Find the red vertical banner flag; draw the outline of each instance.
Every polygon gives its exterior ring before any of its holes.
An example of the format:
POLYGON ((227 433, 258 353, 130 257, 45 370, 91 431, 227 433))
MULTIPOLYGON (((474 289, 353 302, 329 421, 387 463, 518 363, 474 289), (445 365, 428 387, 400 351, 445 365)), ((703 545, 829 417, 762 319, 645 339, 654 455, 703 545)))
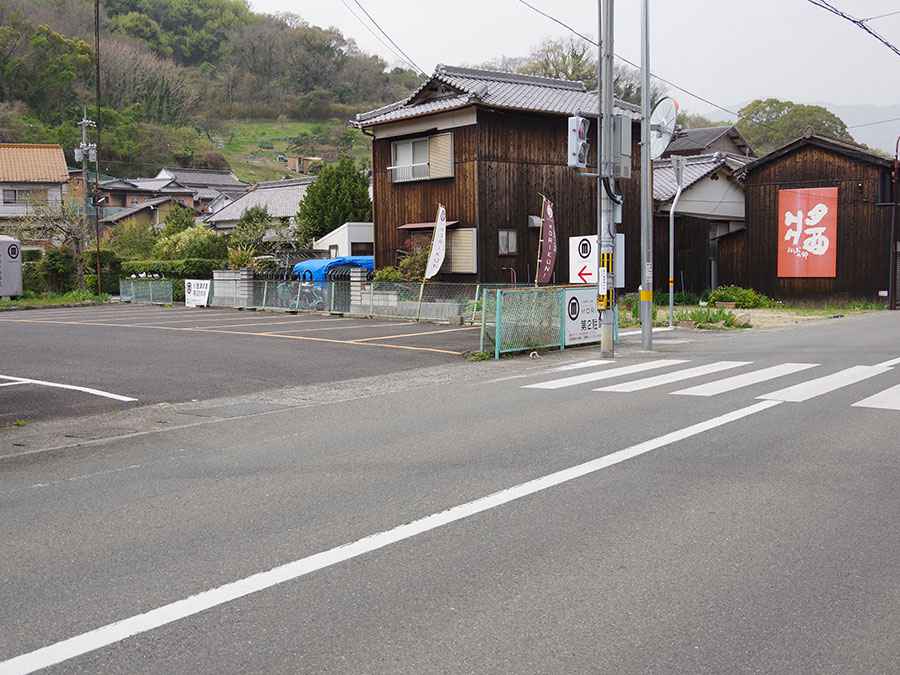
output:
POLYGON ((838 187, 823 188, 783 189, 778 190, 778 237, 777 276, 783 278, 836 278, 836 268, 838 193, 838 187))
POLYGON ((550 283, 553 277, 557 254, 557 241, 553 203, 544 196, 542 205, 541 228, 541 238, 537 266, 536 283, 550 283))

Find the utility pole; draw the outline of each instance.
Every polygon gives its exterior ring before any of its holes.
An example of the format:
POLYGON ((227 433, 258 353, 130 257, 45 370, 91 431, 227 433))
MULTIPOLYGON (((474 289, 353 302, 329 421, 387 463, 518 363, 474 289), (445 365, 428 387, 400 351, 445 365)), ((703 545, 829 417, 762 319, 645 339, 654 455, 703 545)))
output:
POLYGON ((613 204, 607 191, 609 181, 614 174, 613 139, 613 116, 614 0, 598 0, 598 60, 597 65, 598 87, 598 97, 597 202, 597 228, 599 250, 598 263, 598 308, 601 313, 601 355, 614 357, 615 320, 614 257, 615 244, 613 204))
POLYGON ((900 195, 898 195, 898 180, 900 172, 900 137, 898 137, 895 149, 895 157, 892 171, 891 214, 890 241, 890 249, 889 264, 890 268, 889 275, 889 309, 893 310, 897 308, 897 279, 898 275, 896 229, 896 222, 898 202, 900 202, 900 195))
MULTIPOLYGON (((81 145, 75 149, 75 160, 81 162, 82 168, 83 195, 84 197, 83 212, 85 232, 88 224, 91 195, 89 188, 88 171, 88 161, 96 161, 96 145, 87 143, 87 128, 96 126, 94 122, 86 118, 86 109, 83 109, 83 119, 78 124, 81 128, 81 145)), ((96 276, 97 294, 101 295, 101 277, 99 235, 99 219, 96 223, 96 276)))
POLYGON ((642 0, 641 9, 641 113, 642 117, 641 124, 641 274, 642 282, 640 296, 640 309, 642 344, 644 350, 652 350, 653 292, 653 247, 652 210, 650 140, 650 116, 651 112, 649 26, 649 0, 642 0))

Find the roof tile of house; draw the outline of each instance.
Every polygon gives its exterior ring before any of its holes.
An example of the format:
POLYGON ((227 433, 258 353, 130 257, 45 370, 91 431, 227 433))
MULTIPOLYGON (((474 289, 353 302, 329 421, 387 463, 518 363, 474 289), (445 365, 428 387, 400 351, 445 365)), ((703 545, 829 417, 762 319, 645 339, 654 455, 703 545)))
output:
MULTIPOLYGON (((750 162, 752 158, 740 155, 721 153, 714 153, 701 155, 684 157, 685 163, 681 190, 685 190, 721 167, 726 166, 732 171, 736 171, 750 162)), ((653 160, 653 199, 661 201, 667 201, 673 198, 677 190, 677 186, 671 158, 653 160)))
MULTIPOLYGON (((588 91, 581 82, 553 79, 486 70, 439 65, 430 79, 408 98, 378 109, 357 115, 353 123, 362 128, 477 104, 487 107, 564 115, 589 114, 597 109, 597 92, 588 91), (433 83, 445 84, 454 93, 435 99, 418 100, 421 94, 433 83)), ((617 100, 615 104, 619 109, 633 113, 638 111, 637 106, 617 100)))
POLYGON ((28 144, 6 143, 0 145, 0 182, 39 183, 62 183, 68 181, 69 175, 64 154, 61 146, 53 144, 28 144))

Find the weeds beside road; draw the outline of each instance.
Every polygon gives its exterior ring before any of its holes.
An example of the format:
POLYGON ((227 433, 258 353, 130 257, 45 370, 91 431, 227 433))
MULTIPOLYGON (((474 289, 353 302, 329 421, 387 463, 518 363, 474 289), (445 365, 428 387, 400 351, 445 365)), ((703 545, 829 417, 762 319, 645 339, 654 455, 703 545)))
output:
POLYGON ((64 293, 54 293, 38 295, 28 295, 12 300, 6 300, 0 299, 0 311, 23 309, 29 309, 74 306, 81 306, 103 304, 108 302, 108 296, 104 294, 99 296, 89 291, 76 291, 64 293))

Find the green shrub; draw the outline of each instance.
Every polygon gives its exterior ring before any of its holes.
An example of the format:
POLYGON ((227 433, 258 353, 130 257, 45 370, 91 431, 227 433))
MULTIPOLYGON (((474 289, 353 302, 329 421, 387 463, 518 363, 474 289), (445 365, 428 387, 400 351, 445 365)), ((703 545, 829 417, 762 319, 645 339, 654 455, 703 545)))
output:
POLYGON ((429 248, 420 247, 415 249, 400 260, 397 266, 405 281, 417 282, 421 281, 424 277, 430 252, 429 248))
POLYGON ((687 321, 691 322, 698 328, 711 328, 720 325, 729 328, 746 328, 751 327, 749 323, 740 321, 734 313, 726 309, 713 307, 702 307, 689 310, 681 310, 677 312, 675 317, 676 321, 687 321))
POLYGON ((228 248, 228 268, 234 270, 252 268, 256 252, 254 248, 249 246, 236 246, 228 248))
POLYGON ((709 303, 714 305, 720 302, 734 302, 737 308, 746 309, 770 307, 774 304, 770 298, 752 289, 748 289, 736 286, 721 286, 712 291, 709 296, 709 303))
POLYGON ((72 254, 65 248, 49 249, 40 262, 48 291, 58 293, 64 293, 73 289, 75 267, 72 254))
POLYGON ((22 251, 22 257, 23 263, 36 262, 40 261, 43 256, 43 251, 38 249, 26 249, 22 251))
POLYGON ((175 260, 191 258, 224 259, 227 255, 227 245, 225 240, 205 225, 196 225, 170 236, 161 237, 153 247, 154 258, 160 260, 175 260))
POLYGON ((23 294, 43 294, 47 292, 48 286, 46 276, 41 262, 24 262, 22 268, 22 272, 23 294))
POLYGON ((374 274, 373 280, 377 282, 400 282, 404 281, 403 273, 395 267, 391 266, 387 266, 377 270, 374 274))
POLYGON ((213 270, 225 269, 226 261, 222 259, 210 259, 191 258, 179 260, 142 260, 126 261, 122 263, 122 274, 126 276, 144 274, 157 274, 169 278, 182 278, 211 279, 213 270))

